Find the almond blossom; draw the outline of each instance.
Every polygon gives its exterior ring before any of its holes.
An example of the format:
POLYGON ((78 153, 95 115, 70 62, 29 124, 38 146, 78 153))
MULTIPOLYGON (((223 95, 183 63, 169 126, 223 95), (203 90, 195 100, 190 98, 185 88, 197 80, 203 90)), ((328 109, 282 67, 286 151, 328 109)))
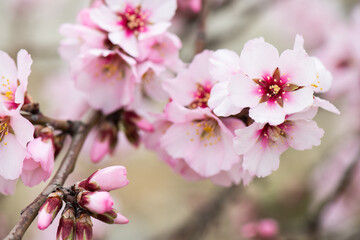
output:
POLYGON ((105 0, 105 4, 91 10, 90 14, 92 21, 100 27, 100 28, 109 33, 108 38, 113 44, 118 45, 128 53, 135 57, 139 57, 139 41, 165 32, 170 25, 170 21, 174 14, 176 9, 176 0, 170 0, 166 1, 158 0, 129 0, 123 1, 105 0))

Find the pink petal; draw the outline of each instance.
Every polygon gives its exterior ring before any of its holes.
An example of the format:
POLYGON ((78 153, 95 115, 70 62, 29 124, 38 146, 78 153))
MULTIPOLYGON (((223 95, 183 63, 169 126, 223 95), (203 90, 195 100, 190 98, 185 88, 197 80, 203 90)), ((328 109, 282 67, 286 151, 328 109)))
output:
POLYGON ((265 177, 271 174, 272 171, 278 169, 280 160, 279 161, 279 157, 282 152, 280 149, 274 146, 272 148, 271 146, 263 147, 259 142, 254 145, 248 152, 244 154, 243 168, 249 171, 250 174, 254 174, 258 177, 265 177))
POLYGON ((13 59, 6 53, 2 51, 0 51, 0 67, 1 65, 0 74, 0 86, 2 86, 2 84, 6 84, 6 80, 9 79, 11 85, 13 86, 13 85, 17 86, 17 82, 16 84, 17 78, 17 71, 15 63, 13 59))
POLYGON ((18 113, 16 114, 12 115, 10 124, 12 128, 14 131, 15 136, 18 142, 25 148, 28 142, 33 140, 35 138, 33 137, 34 131, 34 127, 28 120, 23 117, 18 113))
POLYGON ((323 137, 324 133, 323 129, 319 128, 316 123, 317 122, 312 121, 302 120, 296 120, 298 121, 294 121, 294 123, 293 128, 292 128, 288 131, 286 131, 288 144, 293 148, 297 150, 301 150, 310 149, 314 146, 318 146, 321 142, 321 138, 323 137))
POLYGON ((210 109, 206 108, 190 109, 186 108, 179 104, 175 102, 171 102, 166 105, 165 109, 165 113, 166 119, 175 123, 183 123, 198 119, 202 119, 206 116, 208 115, 212 116, 210 109))
POLYGON ((240 108, 250 107, 254 107, 258 104, 260 99, 258 95, 257 90, 256 83, 246 76, 242 74, 232 77, 229 84, 228 89, 230 95, 231 101, 234 105, 240 108))
POLYGON ((118 16, 107 7, 105 5, 101 5, 101 6, 96 8, 92 8, 90 11, 90 16, 93 22, 106 31, 110 32, 114 31, 118 31, 121 29, 120 28, 117 24, 118 20, 118 16))
POLYGON ((1 176, 8 180, 14 180, 18 178, 22 172, 23 162, 26 156, 26 148, 19 144, 19 143, 13 134, 9 134, 4 137, 0 143, 0 155, 1 157, 0 162, 1 166, 0 171, 0 176, 1 176))
POLYGON ((164 33, 171 25, 171 23, 169 22, 161 22, 157 23, 150 25, 147 27, 147 31, 145 32, 140 33, 138 38, 139 40, 140 41, 150 37, 158 35, 164 33))
POLYGON ((235 151, 238 155, 244 154, 250 150, 254 145, 258 139, 259 135, 258 131, 263 128, 264 124, 260 124, 255 122, 249 126, 235 131, 236 136, 234 139, 233 143, 235 151))
POLYGON ((29 74, 30 76, 32 62, 33 62, 31 57, 26 50, 23 49, 18 52, 17 57, 17 65, 18 69, 17 74, 19 82, 20 80, 20 84, 18 87, 16 91, 15 98, 15 102, 18 103, 22 104, 24 100, 24 96, 26 91, 27 91, 28 80, 29 74))
POLYGON ((229 80, 231 76, 237 74, 241 71, 240 66, 240 59, 238 55, 234 52, 230 50, 224 49, 220 49, 222 50, 217 50, 213 55, 210 60, 210 72, 214 79, 218 81, 220 81, 229 80))
POLYGON ((176 0, 169 0, 165 1, 161 0, 143 0, 141 4, 144 9, 146 10, 150 10, 151 12, 150 19, 155 22, 164 21, 170 22, 171 18, 174 16, 176 8, 177 8, 177 4, 176 0))
POLYGON ((259 123, 268 123, 272 125, 278 125, 285 121, 285 113, 283 109, 276 103, 272 104, 268 104, 266 102, 262 103, 261 103, 255 107, 250 109, 249 114, 250 117, 255 121, 259 123))
POLYGON ((286 96, 283 107, 284 112, 286 112, 286 114, 290 114, 302 111, 303 110, 312 105, 314 101, 313 96, 313 91, 311 88, 305 87, 304 88, 291 92, 289 92, 286 96))
POLYGON ((134 57, 138 57, 139 55, 139 49, 138 42, 135 36, 133 35, 131 35, 127 36, 124 31, 115 31, 117 32, 113 32, 109 33, 109 40, 114 44, 116 44, 123 48, 125 52, 126 52, 132 56, 134 57))
POLYGON ((333 104, 326 100, 322 99, 318 97, 315 97, 314 100, 314 104, 316 107, 320 107, 328 111, 339 115, 340 113, 340 112, 333 104))
POLYGON ((0 193, 4 194, 5 195, 12 195, 14 192, 16 187, 17 179, 13 180, 9 180, 4 178, 1 176, 0 177, 0 193))

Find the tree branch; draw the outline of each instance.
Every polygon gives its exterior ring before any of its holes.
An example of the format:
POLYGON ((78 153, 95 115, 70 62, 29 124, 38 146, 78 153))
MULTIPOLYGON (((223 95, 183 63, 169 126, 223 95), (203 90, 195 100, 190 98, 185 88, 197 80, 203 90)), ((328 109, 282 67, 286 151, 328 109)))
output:
MULTIPOLYGON (((68 130, 72 129, 73 136, 71 144, 60 166, 55 175, 47 186, 35 200, 27 207, 22 211, 20 218, 18 222, 11 231, 5 238, 5 240, 15 240, 21 239, 24 234, 37 215, 40 208, 45 201, 48 195, 55 190, 60 186, 62 186, 69 175, 74 169, 78 156, 85 140, 89 132, 94 125, 99 121, 101 114, 98 112, 93 112, 89 118, 85 123, 81 122, 68 122, 69 126, 68 130)), ((60 122, 54 121, 55 126, 64 126, 62 124, 56 125, 56 124, 60 122)), ((41 118, 41 115, 39 119, 41 119, 47 123, 45 119, 49 120, 49 118, 41 118)))
POLYGON ((202 239, 203 235, 211 224, 218 219, 227 202, 235 198, 239 192, 242 188, 239 186, 233 186, 223 190, 218 193, 218 194, 214 199, 197 211, 197 213, 191 215, 190 219, 182 226, 166 238, 170 240, 193 240, 202 239))
POLYGON ((199 18, 198 27, 196 38, 195 47, 195 53, 199 53, 203 51, 205 49, 206 29, 206 19, 208 14, 209 8, 209 4, 208 0, 202 0, 202 6, 199 18))
POLYGON ((37 114, 22 114, 23 117, 29 120, 32 124, 37 125, 45 125, 43 126, 51 125, 54 129, 61 130, 64 132, 72 133, 71 132, 73 129, 73 125, 74 125, 72 121, 66 121, 54 119, 51 118, 43 115, 44 114, 39 113, 37 114))

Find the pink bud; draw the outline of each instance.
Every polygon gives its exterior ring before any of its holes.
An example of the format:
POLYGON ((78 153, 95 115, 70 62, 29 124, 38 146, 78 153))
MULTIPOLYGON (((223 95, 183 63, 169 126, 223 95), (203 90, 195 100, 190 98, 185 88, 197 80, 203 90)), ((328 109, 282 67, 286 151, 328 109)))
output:
POLYGON ((139 118, 141 119, 137 119, 135 122, 138 128, 144 131, 151 132, 155 131, 154 130, 154 128, 152 124, 143 118, 139 118))
POLYGON ((92 239, 92 227, 93 225, 91 219, 89 215, 85 213, 81 213, 80 216, 76 218, 76 239, 83 240, 88 240, 92 239))
POLYGON ((42 230, 46 229, 52 222, 60 210, 62 206, 62 203, 61 192, 54 192, 49 195, 45 202, 41 207, 38 214, 38 227, 41 231, 42 230))
POLYGON ((65 209, 64 210, 60 219, 59 225, 57 231, 57 240, 70 240, 74 239, 75 225, 75 211, 70 205, 66 205, 65 209))
POLYGON ((274 238, 278 233, 278 225, 276 221, 272 219, 262 219, 258 224, 258 233, 259 237, 266 238, 274 238))
POLYGON ((91 149, 91 161, 95 163, 97 163, 101 161, 106 155, 111 153, 110 144, 110 139, 108 138, 106 138, 102 140, 98 138, 95 138, 91 149))
POLYGON ((127 218, 122 215, 118 213, 117 214, 117 215, 115 219, 114 220, 114 224, 127 224, 129 221, 127 218))
POLYGON ((109 191, 121 188, 125 186, 130 182, 127 178, 127 172, 125 167, 121 166, 112 166, 102 169, 100 169, 91 175, 88 179, 87 184, 83 187, 87 190, 94 191, 109 191))
POLYGON ((94 192, 84 191, 77 195, 77 200, 80 206, 92 212, 102 214, 104 213, 112 210, 113 202, 112 198, 108 192, 100 191, 94 192))

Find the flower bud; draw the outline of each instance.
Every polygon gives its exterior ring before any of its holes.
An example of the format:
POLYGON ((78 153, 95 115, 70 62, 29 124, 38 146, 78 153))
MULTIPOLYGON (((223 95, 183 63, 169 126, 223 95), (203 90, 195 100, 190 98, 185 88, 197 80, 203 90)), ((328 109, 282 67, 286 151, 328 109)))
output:
POLYGON ((100 169, 93 173, 88 179, 81 181, 78 185, 78 186, 90 191, 110 191, 121 188, 125 186, 130 182, 127 178, 127 172, 125 167, 121 166, 112 166, 102 169, 100 169))
POLYGON ((91 158, 92 162, 96 163, 100 161, 108 154, 112 154, 118 142, 118 132, 119 130, 117 125, 110 121, 106 121, 101 124, 101 125, 98 132, 96 137, 94 140, 91 150, 91 158))
POLYGON ((72 240, 74 239, 75 225, 75 211, 73 207, 69 204, 67 204, 64 210, 60 219, 59 225, 57 231, 57 240, 72 240))
POLYGON ((114 209, 113 209, 110 211, 102 214, 92 213, 91 212, 91 216, 103 222, 110 224, 125 224, 129 222, 129 221, 127 218, 120 214, 114 209))
POLYGON ((113 202, 112 198, 108 192, 101 191, 93 192, 87 191, 83 191, 78 194, 77 199, 78 202, 80 206, 92 212, 102 214, 104 213, 112 210, 113 202))
POLYGON ((45 202, 41 207, 38 214, 38 227, 41 231, 42 230, 46 229, 52 222, 60 210, 62 206, 62 194, 60 191, 56 191, 58 192, 51 193, 48 197, 45 202))
POLYGON ((93 225, 90 216, 86 213, 81 213, 79 217, 76 218, 76 239, 87 240, 92 239, 92 227, 93 225))

